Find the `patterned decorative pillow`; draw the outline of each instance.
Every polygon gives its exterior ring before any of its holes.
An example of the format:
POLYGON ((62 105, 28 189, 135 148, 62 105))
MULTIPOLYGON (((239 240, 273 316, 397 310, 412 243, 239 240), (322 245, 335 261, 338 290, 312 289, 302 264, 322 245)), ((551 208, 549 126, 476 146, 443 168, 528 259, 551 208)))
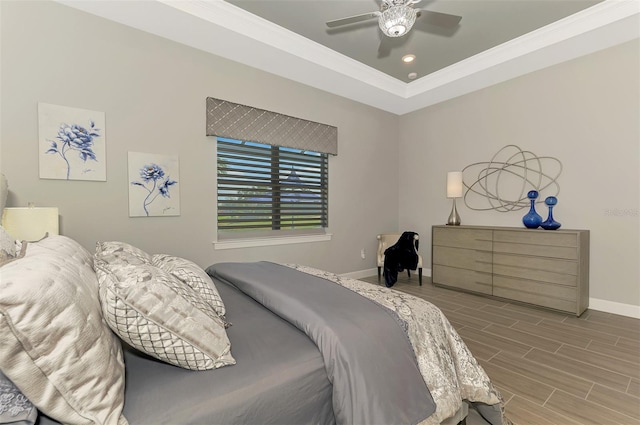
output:
POLYGON ((0 173, 0 217, 1 217, 6 204, 6 202, 8 195, 8 182, 4 174, 0 173))
MULTIPOLYGON (((0 260, 0 267, 10 262, 17 260, 25 256, 27 246, 28 246, 29 242, 25 241, 16 241, 16 245, 17 251, 15 257, 9 257, 3 260, 0 260)), ((1 277, 1 272, 0 275, 1 277)))
POLYGON ((93 267, 93 256, 75 241, 63 236, 52 236, 36 243, 22 244, 27 249, 24 257, 2 266, 0 284, 0 369, 40 411, 62 423, 127 424, 122 412, 124 402, 125 373, 121 344, 103 319, 98 294, 98 282, 93 267))
POLYGON ((38 413, 37 409, 19 389, 0 371, 0 424, 13 424, 32 425, 36 422, 38 413))
POLYGON ((108 263, 97 260, 95 266, 100 286, 100 298, 105 319, 114 332, 133 347, 165 362, 187 369, 196 370, 206 370, 236 363, 230 352, 230 344, 223 322, 211 308, 203 308, 200 293, 162 269, 149 264, 140 265, 108 263))
POLYGON ((201 268, 196 264, 183 258, 164 254, 157 254, 152 256, 151 264, 164 270, 172 275, 193 289, 201 295, 201 301, 213 308, 218 316, 225 320, 226 310, 222 299, 209 275, 201 268))
POLYGON ((143 264, 150 264, 152 257, 144 251, 134 246, 124 242, 116 241, 110 241, 108 242, 97 242, 94 256, 96 260, 101 260, 110 264, 114 263, 123 264, 132 264, 136 265, 143 264))
POLYGON ((15 239, 0 225, 0 266, 6 262, 11 260, 16 256, 16 252, 15 239))

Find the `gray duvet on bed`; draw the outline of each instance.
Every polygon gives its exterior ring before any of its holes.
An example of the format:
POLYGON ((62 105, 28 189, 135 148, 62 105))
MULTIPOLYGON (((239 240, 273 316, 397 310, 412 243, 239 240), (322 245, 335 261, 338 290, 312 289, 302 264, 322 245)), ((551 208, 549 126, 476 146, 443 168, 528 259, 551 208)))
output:
MULTIPOLYGON (((311 340, 299 330, 235 289, 221 282, 215 281, 216 286, 226 305, 228 320, 233 324, 227 331, 237 364, 209 371, 190 371, 167 364, 130 349, 125 350, 126 381, 124 415, 131 425, 246 424, 326 424, 330 425, 335 423, 332 407, 332 386, 328 379, 320 352, 311 340)), ((40 416, 39 425, 58 424, 45 416, 40 416)))
POLYGON ((333 385, 333 408, 337 423, 348 424, 417 424, 435 412, 435 404, 418 368, 413 349, 395 313, 345 288, 324 279, 273 263, 258 262, 254 263, 220 263, 208 268, 207 272, 216 279, 230 283, 303 331, 315 342, 323 356, 327 373, 333 385))

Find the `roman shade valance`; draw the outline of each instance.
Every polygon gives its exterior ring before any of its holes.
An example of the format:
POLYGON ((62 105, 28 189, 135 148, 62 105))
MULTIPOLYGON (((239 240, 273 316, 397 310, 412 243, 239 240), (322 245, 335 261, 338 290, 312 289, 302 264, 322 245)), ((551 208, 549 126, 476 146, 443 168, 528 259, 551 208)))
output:
POLYGON ((207 116, 206 123, 206 135, 261 143, 337 155, 337 127, 297 118, 282 114, 214 98, 208 97, 206 101, 207 116))

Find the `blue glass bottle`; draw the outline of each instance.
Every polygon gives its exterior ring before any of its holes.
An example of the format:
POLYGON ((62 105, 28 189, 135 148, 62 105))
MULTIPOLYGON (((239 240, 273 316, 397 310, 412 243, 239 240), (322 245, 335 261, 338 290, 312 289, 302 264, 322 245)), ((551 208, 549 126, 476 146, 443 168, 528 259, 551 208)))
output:
POLYGON ((531 205, 528 213, 524 215, 522 220, 525 227, 533 229, 537 228, 541 225, 542 221, 542 217, 536 212, 535 207, 535 201, 538 196, 538 191, 534 190, 530 190, 527 195, 530 200, 531 205))
POLYGON ((555 230, 561 227, 561 223, 554 220, 552 212, 553 208, 557 203, 557 198, 554 196, 550 196, 545 199, 545 203, 548 207, 549 211, 548 218, 541 223, 541 227, 546 230, 555 230))

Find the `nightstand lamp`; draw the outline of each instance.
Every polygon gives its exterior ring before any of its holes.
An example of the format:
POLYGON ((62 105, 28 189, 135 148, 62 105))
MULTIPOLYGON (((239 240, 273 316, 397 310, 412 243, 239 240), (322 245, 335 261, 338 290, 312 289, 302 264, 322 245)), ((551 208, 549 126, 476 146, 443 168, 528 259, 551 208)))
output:
POLYGON ((447 172, 447 198, 453 198, 453 203, 451 212, 446 225, 460 225, 461 223, 460 217, 457 211, 456 206, 456 198, 462 197, 463 193, 463 189, 462 172, 447 172))
POLYGON ((59 234, 59 225, 58 208, 50 207, 15 207, 13 208, 5 208, 2 217, 2 225, 7 231, 12 236, 17 240, 36 241, 42 239, 46 234, 55 235, 59 234))

